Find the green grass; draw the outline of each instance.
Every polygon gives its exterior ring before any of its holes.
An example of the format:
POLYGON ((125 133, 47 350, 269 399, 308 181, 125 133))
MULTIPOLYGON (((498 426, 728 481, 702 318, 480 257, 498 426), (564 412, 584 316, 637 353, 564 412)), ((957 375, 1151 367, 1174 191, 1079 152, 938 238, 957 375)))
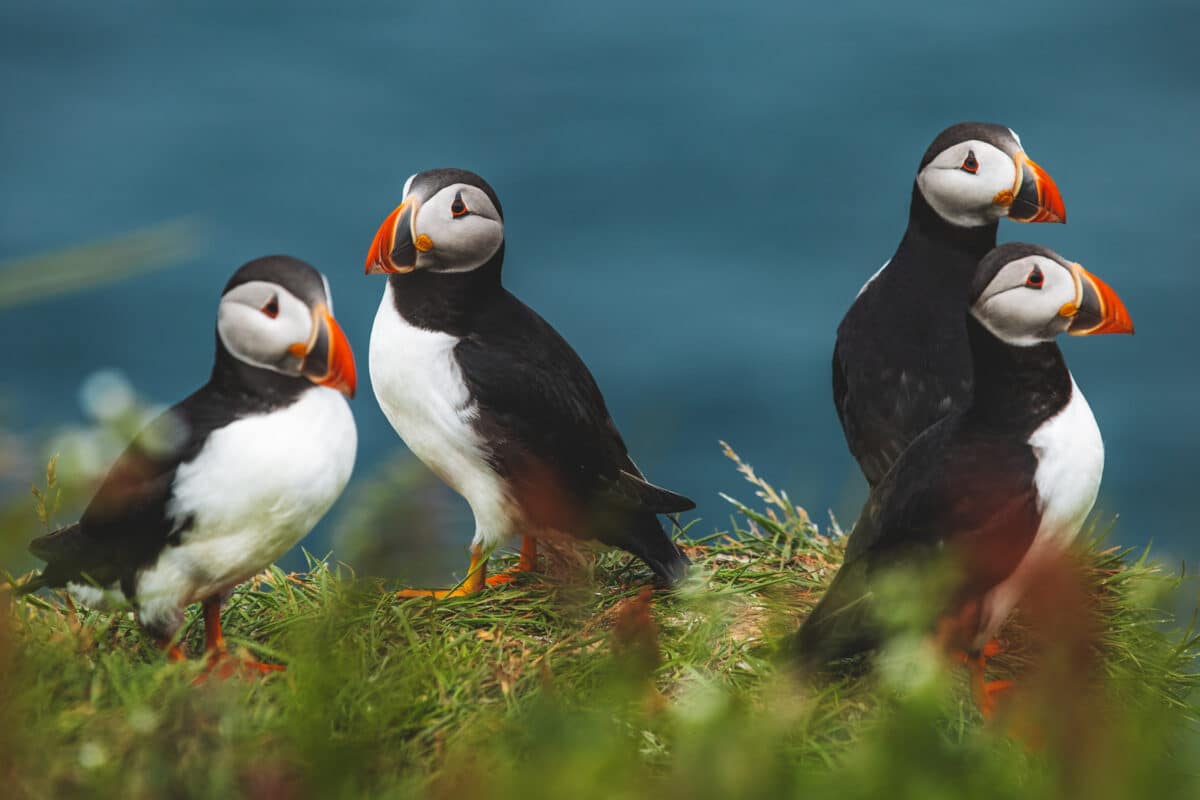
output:
MULTIPOLYGON (((79 797, 579 797, 1099 798, 1200 796, 1195 702, 1197 639, 1172 627, 1161 608, 1180 584, 1135 553, 1085 548, 1086 656, 1066 681, 1042 680, 1050 689, 1003 720, 982 724, 960 669, 917 640, 898 637, 872 675, 819 686, 805 684, 778 664, 777 643, 810 610, 841 556, 841 541, 820 536, 805 514, 743 467, 761 499, 742 511, 732 536, 712 536, 692 549, 697 575, 679 592, 642 595, 645 573, 620 553, 556 561, 543 573, 469 599, 396 601, 382 582, 355 578, 348 569, 315 561, 304 575, 271 570, 237 592, 225 611, 226 633, 236 646, 288 663, 288 672, 262 679, 192 683, 202 664, 169 665, 127 616, 86 613, 75 620, 54 597, 17 601, 0 594, 0 692, 0 794, 8 798, 79 797)), ((1029 644, 1038 634, 1016 623, 1004 636, 1015 645, 997 666, 1040 686, 1029 644)), ((192 654, 201 650, 202 628, 193 611, 183 637, 192 654)))

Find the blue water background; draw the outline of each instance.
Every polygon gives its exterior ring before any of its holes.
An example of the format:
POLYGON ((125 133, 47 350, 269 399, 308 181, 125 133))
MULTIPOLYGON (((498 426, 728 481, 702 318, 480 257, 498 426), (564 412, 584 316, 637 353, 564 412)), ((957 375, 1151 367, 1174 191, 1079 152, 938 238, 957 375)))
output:
MULTIPOLYGON (((236 266, 257 255, 285 251, 310 261, 329 275, 341 321, 358 352, 364 390, 353 404, 362 437, 356 476, 365 477, 401 448, 366 385, 367 344, 383 282, 361 274, 366 246, 410 173, 433 166, 464 166, 487 176, 503 199, 507 221, 506 284, 556 326, 591 366, 638 462, 653 479, 698 498, 701 532, 727 527, 730 510, 716 492, 752 496, 716 445, 723 438, 816 517, 852 520, 864 495, 830 402, 829 357, 837 322, 865 279, 891 254, 903 230, 915 164, 934 133, 956 120, 981 119, 1010 124, 1063 190, 1071 222, 1064 226, 1002 224, 1001 238, 1039 241, 1086 265, 1119 291, 1136 321, 1138 335, 1064 341, 1063 347, 1104 431, 1109 458, 1099 508, 1120 515, 1115 539, 1133 544, 1154 540, 1161 556, 1200 557, 1194 507, 1200 452, 1197 304, 1200 299, 1200 157, 1200 5, 1191 0, 964 3, 633 2, 421 3, 8 2, 1 10, 0 259, 16 259, 120 234, 185 214, 204 221, 203 246, 176 268, 2 312, 0 389, 9 426, 39 434, 82 419, 77 393, 83 377, 101 367, 120 367, 146 398, 170 403, 200 385, 210 366, 214 310, 221 285, 236 266)), ((457 559, 471 532, 461 513, 443 534, 457 559)), ((306 544, 319 553, 329 544, 327 523, 306 544)))

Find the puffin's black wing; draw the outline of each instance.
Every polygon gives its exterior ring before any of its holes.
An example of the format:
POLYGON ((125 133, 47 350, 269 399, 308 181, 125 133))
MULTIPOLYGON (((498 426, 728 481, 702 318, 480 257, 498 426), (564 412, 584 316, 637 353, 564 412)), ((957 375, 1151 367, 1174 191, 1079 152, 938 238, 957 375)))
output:
POLYGON ((653 515, 694 509, 692 500, 648 482, 630 458, 593 376, 573 349, 546 321, 506 291, 475 320, 472 332, 457 343, 455 354, 471 397, 481 409, 475 425, 490 446, 493 466, 514 485, 524 489, 522 503, 526 513, 541 518, 547 525, 590 537, 635 552, 657 570, 675 573, 670 564, 682 558, 653 515))
POLYGON ((849 448, 863 472, 870 486, 877 484, 900 454, 907 443, 897 430, 905 427, 902 422, 889 417, 889 404, 878 391, 867 390, 857 370, 847 374, 848 368, 842 357, 842 343, 839 337, 833 353, 832 368, 834 404, 849 448))
POLYGON ((907 447, 930 426, 966 405, 970 395, 971 361, 965 326, 965 284, 974 269, 973 260, 947 278, 936 272, 930 274, 930 266, 899 251, 884 269, 864 287, 839 325, 832 361, 834 403, 849 447, 871 486, 877 485, 907 447))
POLYGON ((195 457, 210 432, 229 421, 224 415, 217 417, 204 409, 220 408, 204 401, 204 388, 156 418, 139 433, 107 473, 79 522, 32 540, 28 550, 48 563, 34 587, 63 585, 69 581, 91 581, 104 586, 120 581, 127 594, 132 594, 131 582, 136 569, 153 559, 167 541, 186 527, 188 520, 175 520, 167 510, 177 467, 195 457))
MULTIPOLYGON (((964 405, 969 395, 969 377, 957 375, 935 362, 942 349, 929 345, 931 356, 926 366, 906 369, 905 364, 927 360, 916 355, 896 351, 906 348, 900 344, 871 344, 865 335, 852 335, 845 340, 840 333, 833 355, 833 385, 835 406, 849 447, 871 487, 877 485, 912 441, 933 424, 964 405)), ((947 361, 957 363, 959 355, 956 351, 954 358, 946 354, 947 361)))
POLYGON ((1020 442, 966 431, 959 414, 938 423, 917 439, 873 490, 848 542, 844 563, 818 605, 792 640, 792 652, 804 667, 814 671, 877 647, 882 635, 872 603, 873 581, 880 572, 908 565, 918 568, 945 553, 953 553, 961 572, 956 598, 979 597, 1012 573, 1030 545, 1039 521, 1036 490, 1031 479, 1037 464, 1031 450, 1020 442))

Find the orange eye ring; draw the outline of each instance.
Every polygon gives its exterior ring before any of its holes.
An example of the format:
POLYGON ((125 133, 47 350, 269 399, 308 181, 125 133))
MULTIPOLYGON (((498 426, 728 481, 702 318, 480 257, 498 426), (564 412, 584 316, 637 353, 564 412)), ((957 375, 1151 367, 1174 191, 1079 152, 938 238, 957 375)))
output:
POLYGON ((268 317, 273 319, 277 318, 279 311, 279 304, 277 295, 273 295, 270 299, 260 310, 268 317))
POLYGON ((969 151, 961 166, 961 169, 966 172, 973 174, 977 174, 980 167, 979 163, 972 149, 969 151))
POLYGON ((1035 267, 1033 271, 1029 275, 1025 283, 1027 287, 1040 290, 1044 284, 1044 275, 1039 267, 1035 267))
POLYGON ((467 215, 471 213, 469 209, 462 198, 461 192, 457 192, 450 209, 451 211, 452 217, 457 218, 467 215))

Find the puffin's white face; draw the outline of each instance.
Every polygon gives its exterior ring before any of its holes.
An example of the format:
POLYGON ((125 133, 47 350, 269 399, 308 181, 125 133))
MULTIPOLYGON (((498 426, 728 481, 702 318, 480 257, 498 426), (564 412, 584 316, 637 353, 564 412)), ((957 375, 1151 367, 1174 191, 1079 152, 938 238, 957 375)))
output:
POLYGON ((454 184, 440 190, 419 205, 413 217, 414 239, 417 251, 416 268, 448 272, 468 271, 483 265, 495 254, 503 241, 503 225, 498 212, 487 195, 479 188, 466 184, 454 184))
MULTIPOLYGON (((1133 327, 1127 311, 1113 290, 1078 264, 1065 261, 1048 251, 1026 255, 1009 261, 999 268, 972 305, 971 314, 994 335, 1012 346, 1030 346, 1049 341, 1061 334, 1085 335, 1097 333, 1133 333, 1133 327)), ((1007 245, 990 254, 981 264, 981 269, 987 269, 986 262, 1007 245)))
POLYGON ((254 280, 234 286, 221 299, 218 311, 217 331, 222 343, 234 357, 248 364, 292 376, 303 376, 321 385, 327 385, 353 397, 355 385, 355 368, 349 344, 325 302, 311 308, 282 285, 268 281, 254 280))
POLYGON ((936 214, 951 224, 968 228, 988 225, 1005 216, 1019 222, 1065 222, 1066 211, 1058 188, 1048 174, 1026 155, 1015 132, 1002 126, 988 123, 959 123, 941 132, 925 154, 916 181, 922 196, 936 214))
POLYGON ((504 240, 504 227, 499 211, 481 188, 467 183, 452 183, 424 196, 419 184, 414 188, 415 175, 406 182, 403 203, 381 224, 367 261, 367 272, 405 273, 420 270, 444 273, 457 273, 471 271, 485 264, 496 254, 504 240))
POLYGON ((975 227, 985 225, 1008 214, 1014 195, 1019 188, 1017 166, 1013 158, 994 145, 980 140, 968 140, 952 146, 943 151, 921 170, 917 178, 918 185, 927 202, 945 220, 962 227, 975 227))
POLYGON ((266 281, 252 281, 235 287, 222 297, 218 311, 218 333, 229 352, 244 362, 286 374, 299 375, 302 358, 291 349, 294 344, 307 342, 312 337, 314 325, 313 315, 308 306, 280 285, 266 281))
POLYGON ((1070 304, 1077 305, 1078 286, 1072 268, 1046 256, 1031 255, 1008 263, 993 278, 972 308, 973 315, 997 337, 1011 344, 1025 346, 1051 340, 1068 329, 1073 317, 1059 313, 1070 304))

